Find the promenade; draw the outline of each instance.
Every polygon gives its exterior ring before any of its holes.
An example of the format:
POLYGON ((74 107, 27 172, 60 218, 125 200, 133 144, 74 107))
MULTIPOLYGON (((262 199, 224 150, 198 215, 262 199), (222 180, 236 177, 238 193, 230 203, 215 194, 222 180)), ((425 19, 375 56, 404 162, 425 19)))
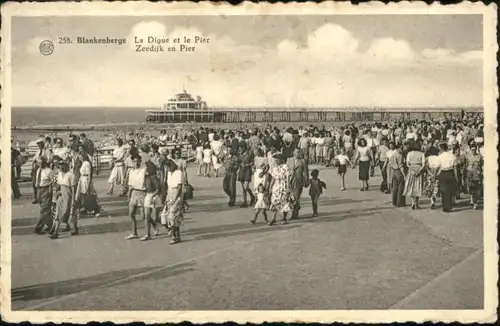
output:
MULTIPOLYGON (((370 192, 360 192, 356 170, 349 169, 346 179, 348 191, 340 192, 340 181, 334 168, 321 168, 320 177, 329 187, 320 199, 320 217, 310 218, 312 211, 306 189, 302 198, 302 218, 287 225, 266 226, 261 218, 255 226, 249 223, 255 211, 249 208, 228 207, 227 198, 222 191, 222 178, 196 177, 195 167, 189 167, 189 175, 196 192, 181 232, 183 243, 171 246, 164 230, 151 241, 124 240, 131 231, 125 198, 105 195, 107 178, 99 177, 95 184, 105 213, 99 218, 81 219, 80 235, 75 238, 64 232, 57 241, 33 233, 39 210, 38 204, 33 206, 31 184, 21 184, 22 198, 12 202, 12 310, 262 310, 329 309, 481 309, 483 305, 483 234, 482 211, 473 211, 463 199, 452 214, 441 213, 439 201, 437 210, 429 210, 429 200, 423 198, 420 210, 392 207, 389 196, 379 192, 380 173, 370 180, 370 192)), ((238 184, 238 206, 241 201, 241 191, 238 184)), ((140 221, 140 236, 144 233, 140 221)))

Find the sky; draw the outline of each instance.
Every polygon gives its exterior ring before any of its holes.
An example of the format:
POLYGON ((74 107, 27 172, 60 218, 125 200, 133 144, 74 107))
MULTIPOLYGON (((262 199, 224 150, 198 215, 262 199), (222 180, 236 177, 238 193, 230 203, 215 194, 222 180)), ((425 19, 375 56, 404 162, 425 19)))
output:
POLYGON ((12 66, 13 106, 50 107, 102 106, 109 107, 159 107, 184 87, 192 94, 201 96, 210 107, 258 107, 267 106, 336 107, 353 106, 410 107, 482 106, 482 17, 478 15, 331 15, 309 16, 305 15, 271 16, 253 16, 81 17, 12 17, 12 66), (135 53, 134 37, 148 36, 176 38, 201 36, 210 38, 209 44, 197 44, 194 52, 135 53), (126 38, 127 45, 76 44, 77 36, 92 37, 126 38), (45 56, 39 52, 39 43, 44 40, 52 40, 55 44, 54 54, 45 56), (70 37, 74 44, 57 44, 58 37, 70 37))

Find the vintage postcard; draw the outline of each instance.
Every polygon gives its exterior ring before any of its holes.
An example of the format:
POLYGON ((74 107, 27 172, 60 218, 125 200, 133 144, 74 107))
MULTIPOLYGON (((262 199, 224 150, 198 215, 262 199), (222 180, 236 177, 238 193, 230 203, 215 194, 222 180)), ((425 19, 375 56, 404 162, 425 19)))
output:
POLYGON ((393 322, 398 321, 493 322, 498 304, 497 187, 497 147, 496 6, 465 2, 449 6, 414 3, 352 5, 348 3, 272 4, 149 3, 141 1, 108 3, 9 3, 2 5, 1 195, 1 314, 9 322, 185 322, 393 322))

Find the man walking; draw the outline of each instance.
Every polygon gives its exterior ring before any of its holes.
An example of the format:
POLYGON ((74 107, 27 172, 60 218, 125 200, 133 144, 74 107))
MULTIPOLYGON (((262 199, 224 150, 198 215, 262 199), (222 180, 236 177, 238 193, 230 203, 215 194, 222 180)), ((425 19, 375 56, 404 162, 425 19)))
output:
POLYGON ((394 153, 389 160, 388 169, 392 169, 392 187, 391 185, 392 193, 392 202, 393 206, 398 207, 405 207, 405 196, 403 196, 403 193, 405 185, 405 179, 404 164, 401 146, 397 143, 396 148, 394 153))
POLYGON ((138 238, 137 227, 137 221, 135 216, 138 211, 143 219, 144 217, 144 200, 146 196, 145 180, 146 174, 146 168, 142 166, 142 160, 139 155, 135 155, 131 158, 134 164, 134 168, 130 170, 128 179, 129 193, 128 191, 129 207, 129 215, 131 219, 132 223, 132 233, 126 238, 127 240, 134 239, 138 238))
POLYGON ((308 165, 300 149, 295 149, 293 153, 294 156, 288 159, 287 162, 291 175, 290 182, 290 186, 292 198, 292 212, 291 219, 295 219, 298 218, 300 209, 300 197, 304 187, 309 187, 309 178, 308 165))

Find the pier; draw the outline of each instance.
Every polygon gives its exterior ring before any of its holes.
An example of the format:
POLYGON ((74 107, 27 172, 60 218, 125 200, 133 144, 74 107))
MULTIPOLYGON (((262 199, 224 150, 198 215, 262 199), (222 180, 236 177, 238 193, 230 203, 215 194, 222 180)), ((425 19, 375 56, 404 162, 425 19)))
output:
POLYGON ((329 122, 333 123, 338 122, 350 123, 357 122, 379 122, 399 120, 433 120, 444 118, 461 117, 464 111, 468 113, 482 114, 483 108, 474 108, 465 110, 456 108, 432 109, 419 108, 403 109, 361 108, 311 108, 307 109, 293 108, 270 108, 266 109, 248 108, 232 108, 228 109, 218 108, 212 108, 205 110, 191 110, 187 109, 167 110, 162 109, 154 110, 146 110, 146 122, 153 123, 253 123, 265 122, 263 123, 296 122, 312 123, 319 122, 329 122))

